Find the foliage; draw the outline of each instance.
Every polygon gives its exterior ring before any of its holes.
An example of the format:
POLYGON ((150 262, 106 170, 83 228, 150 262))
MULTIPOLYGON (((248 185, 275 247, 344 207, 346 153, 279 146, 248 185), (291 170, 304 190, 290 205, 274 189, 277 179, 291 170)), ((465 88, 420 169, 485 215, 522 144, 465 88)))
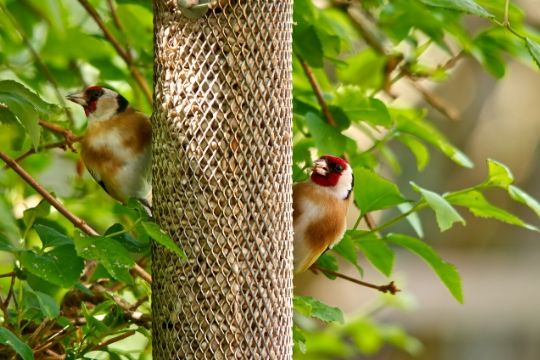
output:
MULTIPOLYGON (((68 108, 62 96, 87 84, 104 83, 116 88, 147 114, 151 108, 149 87, 152 77, 152 15, 150 2, 133 0, 51 0, 0 0, 0 153, 16 159, 22 167, 60 199, 63 206, 100 231, 77 228, 30 187, 11 169, 0 172, 0 246, 3 297, 0 302, 3 317, 0 332, 0 357, 17 352, 24 360, 47 353, 65 354, 71 358, 108 353, 111 359, 149 357, 149 340, 129 353, 116 344, 140 336, 150 338, 149 287, 140 277, 134 276, 133 266, 148 267, 150 238, 184 258, 184 254, 135 203, 124 207, 110 200, 81 168, 77 154, 70 151, 75 135, 83 133, 85 122, 82 111, 68 108), (95 9, 106 29, 100 28, 87 9, 95 9)), ((498 188, 540 216, 540 203, 515 185, 511 170, 497 161, 489 160, 486 181, 468 188, 441 194, 412 183, 410 189, 400 189, 395 182, 401 166, 394 152, 399 143, 415 157, 419 172, 427 168, 433 152, 439 152, 459 166, 470 167, 474 164, 435 127, 425 109, 396 107, 388 99, 397 81, 427 79, 441 82, 449 77, 452 68, 463 56, 475 57, 496 78, 504 77, 507 54, 532 65, 540 63, 539 36, 525 24, 523 11, 507 1, 467 0, 404 0, 326 1, 294 0, 293 68, 294 134, 294 179, 304 179, 313 157, 327 152, 348 157, 357 180, 354 195, 360 214, 354 228, 348 231, 341 243, 318 260, 319 268, 338 271, 337 257, 354 264, 362 277, 362 256, 384 275, 390 278, 398 247, 416 254, 429 265, 458 302, 464 300, 457 268, 443 260, 424 240, 418 211, 431 210, 441 231, 448 231, 457 223, 466 224, 458 208, 468 209, 471 213, 537 231, 536 227, 488 201, 487 189, 498 188), (373 211, 399 208, 400 214, 360 231, 359 222, 373 211), (436 47, 446 53, 448 60, 433 67, 425 58, 425 54, 436 47), (394 224, 409 220, 417 235, 395 233, 394 224), (371 147, 361 148, 349 130, 356 130, 372 140, 371 147), (465 30, 465 18, 476 17, 482 27, 474 33, 465 30), (402 194, 415 194, 411 199, 402 194)), ((311 297, 295 297, 295 356, 299 359, 325 359, 375 353, 387 342, 415 355, 421 346, 397 326, 377 324, 369 312, 355 319, 344 319, 342 312, 311 297)), ((421 91, 423 98, 450 119, 452 112, 436 103, 427 91, 421 91)), ((403 296, 384 295, 382 307, 402 300, 403 296)))

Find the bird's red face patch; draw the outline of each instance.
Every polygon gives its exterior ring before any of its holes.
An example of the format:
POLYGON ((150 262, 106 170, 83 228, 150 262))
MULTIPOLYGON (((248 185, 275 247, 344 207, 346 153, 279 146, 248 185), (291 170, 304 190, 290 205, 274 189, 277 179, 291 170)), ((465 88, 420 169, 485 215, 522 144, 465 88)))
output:
POLYGON ((315 167, 311 175, 311 180, 317 184, 321 186, 330 187, 336 186, 341 176, 343 171, 347 168, 348 164, 344 159, 330 155, 325 155, 315 162, 315 167))
POLYGON ((84 107, 84 111, 87 116, 95 111, 97 107, 97 102, 102 95, 104 94, 104 89, 100 86, 90 86, 92 87, 88 87, 85 91, 86 104, 84 107))

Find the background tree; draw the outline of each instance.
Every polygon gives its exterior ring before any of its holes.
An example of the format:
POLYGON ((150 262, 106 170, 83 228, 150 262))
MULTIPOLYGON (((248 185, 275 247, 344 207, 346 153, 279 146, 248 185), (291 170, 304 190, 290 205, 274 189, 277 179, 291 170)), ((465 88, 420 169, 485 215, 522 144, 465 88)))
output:
MULTIPOLYGON (((75 138, 84 131, 85 121, 80 109, 65 106, 64 94, 89 84, 105 83, 116 88, 138 108, 149 115, 152 101, 152 9, 149 2, 132 0, 0 0, 0 156, 7 165, 0 174, 0 242, 2 299, 1 356, 19 355, 24 359, 69 357, 149 358, 150 350, 150 313, 148 275, 150 237, 183 255, 135 203, 123 207, 108 198, 81 168, 75 138)), ((532 66, 540 61, 539 33, 526 24, 523 10, 508 1, 466 0, 444 1, 418 0, 322 1, 298 0, 294 1, 293 69, 294 101, 293 138, 293 180, 303 180, 316 152, 346 155, 356 172, 355 200, 359 213, 340 245, 320 259, 317 265, 333 278, 343 260, 358 269, 358 279, 367 263, 391 278, 396 248, 404 248, 427 262, 458 302, 464 300, 457 268, 444 261, 422 238, 424 233, 417 213, 432 211, 441 232, 465 221, 462 208, 478 217, 490 218, 535 231, 540 204, 515 185, 511 170, 496 160, 487 161, 485 180, 451 191, 435 186, 437 193, 423 183, 409 185, 402 152, 411 151, 419 171, 454 166, 473 167, 469 157, 450 143, 425 107, 435 110, 452 122, 460 117, 447 102, 432 92, 427 81, 445 83, 463 59, 474 58, 495 78, 503 77, 510 56, 532 66), (495 190, 533 210, 528 216, 532 225, 490 201, 495 190), (403 83, 409 84, 426 103, 412 106, 397 102, 403 83), (371 213, 386 210, 382 218, 371 213)), ((399 329, 374 322, 372 312, 356 321, 343 322, 342 312, 311 297, 295 296, 295 357, 310 359, 345 358, 376 351, 385 340, 413 354, 419 349, 418 342, 399 329), (331 322, 321 328, 319 321, 331 322)), ((406 284, 398 282, 398 287, 406 293, 406 284)))

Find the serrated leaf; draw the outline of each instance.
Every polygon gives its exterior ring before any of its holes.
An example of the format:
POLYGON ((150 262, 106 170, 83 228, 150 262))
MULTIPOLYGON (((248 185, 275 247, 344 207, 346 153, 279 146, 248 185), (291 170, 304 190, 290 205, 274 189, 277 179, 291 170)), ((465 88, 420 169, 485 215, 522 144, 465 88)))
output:
POLYGON ((419 0, 423 3, 430 6, 437 7, 463 12, 482 17, 491 18, 495 17, 490 13, 485 9, 472 0, 419 0))
POLYGON ((387 208, 407 201, 403 196, 395 184, 372 171, 362 167, 355 167, 353 172, 355 177, 354 194, 354 198, 363 214, 376 210, 387 208))
POLYGON ((33 108, 31 104, 23 98, 19 97, 15 94, 0 92, 0 103, 6 104, 10 110, 17 118, 31 139, 34 149, 38 147, 40 140, 41 132, 41 128, 39 125, 39 119, 38 112, 33 108))
POLYGON ((488 159, 488 167, 489 173, 487 183, 492 186, 497 186, 506 189, 514 182, 514 178, 511 172, 508 167, 501 163, 491 159, 488 159))
POLYGON ((476 216, 484 218, 492 218, 497 220, 529 229, 529 230, 538 231, 538 228, 526 223, 518 217, 490 203, 481 192, 474 190, 470 190, 465 192, 450 193, 444 196, 448 201, 454 205, 465 207, 467 208, 476 216))
POLYGON ((23 360, 33 360, 34 358, 32 350, 27 344, 22 341, 14 334, 11 331, 4 327, 0 327, 0 343, 9 346, 15 350, 19 354, 23 360))
POLYGON ((380 239, 374 234, 370 234, 366 235, 363 231, 351 231, 350 235, 355 242, 372 265, 387 277, 391 275, 393 267, 395 254, 393 250, 388 246, 384 239, 380 239))
POLYGON ((45 101, 34 92, 23 85, 15 81, 11 80, 2 80, 0 83, 0 93, 4 92, 15 95, 25 100, 30 103, 35 110, 41 115, 47 118, 51 115, 57 114, 62 111, 60 107, 56 105, 49 103, 45 101))
POLYGON ((529 38, 526 38, 526 46, 533 59, 539 68, 540 68, 540 44, 529 38))
POLYGON ((29 250, 22 252, 20 258, 21 264, 28 272, 53 284, 66 288, 70 287, 77 282, 84 267, 82 259, 78 257, 73 246, 63 245, 43 254, 38 254, 33 251, 29 250))
POLYGON ((463 296, 460 276, 455 266, 441 259, 435 251, 428 245, 424 242, 415 238, 401 234, 390 234, 385 238, 389 241, 407 249, 419 256, 433 269, 440 279, 457 301, 463 304, 463 296))
POLYGON ((455 222, 460 222, 465 225, 465 220, 461 216, 450 204, 445 198, 440 195, 436 193, 422 188, 415 184, 411 182, 411 185, 415 191, 419 192, 428 205, 435 213, 438 225, 441 231, 445 231, 451 228, 455 222))
POLYGON ((163 246, 177 254, 181 258, 185 260, 187 257, 184 251, 171 239, 167 233, 160 228, 158 224, 151 222, 147 221, 143 221, 142 224, 145 230, 150 237, 158 243, 163 246))
POLYGON ((335 322, 344 323, 343 313, 339 308, 330 306, 325 304, 314 298, 309 296, 294 296, 293 301, 294 308, 299 312, 305 316, 309 317, 313 317, 326 322, 335 322))
POLYGON ((35 224, 33 228, 35 229, 39 236, 42 242, 44 248, 53 247, 57 247, 65 245, 69 245, 73 246, 73 240, 69 237, 55 229, 41 224, 35 224))
POLYGON ((536 213, 537 216, 540 217, 540 203, 535 199, 531 196, 519 188, 511 184, 508 188, 508 192, 512 199, 521 203, 527 206, 536 213))
POLYGON ((127 250, 115 240, 111 238, 103 236, 94 236, 92 237, 82 236, 75 240, 75 245, 78 255, 88 260, 97 260, 100 264, 104 266, 107 271, 114 278, 123 282, 132 283, 133 280, 130 274, 130 270, 134 264, 134 261, 127 250))

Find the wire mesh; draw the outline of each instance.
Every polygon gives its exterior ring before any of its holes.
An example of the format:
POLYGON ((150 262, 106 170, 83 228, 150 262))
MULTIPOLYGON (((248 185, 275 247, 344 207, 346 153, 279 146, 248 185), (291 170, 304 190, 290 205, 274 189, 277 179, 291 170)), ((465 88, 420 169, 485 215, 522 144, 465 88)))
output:
POLYGON ((153 355, 155 359, 289 359, 292 355, 292 209, 291 156, 291 45, 292 0, 219 1, 209 14, 199 20, 190 20, 180 14, 173 0, 154 0, 155 26, 155 105, 153 119, 153 212, 158 222, 185 250, 189 259, 183 262, 163 247, 153 248, 153 355))

